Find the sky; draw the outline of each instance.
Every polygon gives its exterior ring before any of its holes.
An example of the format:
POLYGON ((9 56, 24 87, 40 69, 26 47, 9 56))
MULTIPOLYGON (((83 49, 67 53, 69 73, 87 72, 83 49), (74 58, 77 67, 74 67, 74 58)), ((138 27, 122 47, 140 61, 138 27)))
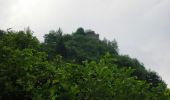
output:
POLYGON ((38 37, 41 42, 43 39, 43 35, 49 32, 49 30, 57 30, 60 26, 65 33, 71 33, 77 29, 78 27, 82 27, 86 29, 91 29, 100 34, 101 38, 105 37, 110 40, 116 39, 118 43, 119 47, 120 54, 129 54, 132 58, 136 58, 145 65, 146 69, 149 69, 157 72, 168 85, 170 87, 170 34, 170 0, 0 0, 0 29, 4 29, 11 28, 14 30, 22 30, 28 26, 34 31, 34 35, 38 37))

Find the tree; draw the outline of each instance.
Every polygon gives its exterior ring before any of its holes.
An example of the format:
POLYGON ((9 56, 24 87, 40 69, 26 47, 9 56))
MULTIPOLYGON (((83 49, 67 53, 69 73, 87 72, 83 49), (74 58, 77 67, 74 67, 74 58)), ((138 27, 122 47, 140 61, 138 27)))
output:
POLYGON ((85 61, 84 66, 75 64, 67 64, 63 67, 58 68, 59 73, 57 93, 58 93, 56 99, 76 99, 85 100, 83 99, 92 100, 112 100, 110 99, 117 100, 125 100, 123 99, 132 100, 168 100, 168 96, 165 96, 164 91, 165 93, 165 89, 160 85, 156 87, 153 87, 145 81, 139 80, 132 76, 131 75, 134 70, 129 67, 130 68, 120 68, 122 69, 117 68, 115 64, 111 63, 116 60, 108 54, 107 54, 102 58, 100 59, 99 63, 94 62, 94 61, 90 62, 86 62, 85 61))
POLYGON ((50 31, 50 33, 45 35, 45 41, 40 46, 40 42, 34 37, 29 29, 28 31, 22 31, 16 32, 12 31, 8 32, 2 32, 3 35, 0 36, 0 100, 56 100, 60 99, 69 100, 69 99, 74 100, 122 100, 126 99, 129 100, 169 100, 170 96, 170 92, 165 83, 156 72, 146 70, 143 64, 138 61, 137 59, 131 58, 128 56, 118 54, 118 49, 116 41, 102 40, 96 38, 92 38, 87 34, 98 35, 94 33, 96 32, 88 33, 86 30, 84 35, 80 34, 73 34, 67 35, 62 33, 61 28, 57 31, 50 31))
POLYGON ((58 31, 50 31, 48 35, 47 33, 44 37, 45 39, 44 43, 42 43, 41 48, 42 46, 41 50, 47 52, 48 56, 48 59, 51 60, 57 55, 59 54, 60 55, 64 57, 66 57, 67 53, 66 54, 66 49, 63 39, 62 34, 63 34, 61 29, 59 27, 58 31))
POLYGON ((78 28, 76 32, 73 34, 85 35, 84 29, 81 27, 79 28, 78 28))
POLYGON ((32 37, 32 33, 26 33, 23 31, 16 32, 12 31, 10 33, 4 32, 4 36, 3 34, 2 37, 0 39, 1 44, 0 45, 1 47, 5 46, 15 49, 19 49, 21 50, 27 48, 33 49, 37 49, 38 50, 40 46, 40 44, 37 38, 33 36, 32 37))

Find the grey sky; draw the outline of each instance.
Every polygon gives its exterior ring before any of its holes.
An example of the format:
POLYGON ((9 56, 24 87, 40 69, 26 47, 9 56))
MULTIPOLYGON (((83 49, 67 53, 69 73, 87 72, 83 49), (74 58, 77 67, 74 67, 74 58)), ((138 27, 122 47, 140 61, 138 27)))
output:
POLYGON ((115 38, 118 42, 121 54, 128 54, 132 57, 136 58, 143 62, 147 69, 153 70, 159 73, 166 82, 170 85, 170 67, 169 69, 170 61, 170 13, 170 0, 0 0, 0 29, 6 29, 11 27, 15 30, 22 29, 25 27, 30 26, 33 31, 38 38, 42 40, 42 36, 50 30, 53 29, 58 29, 58 26, 62 28, 64 32, 69 33, 76 30, 77 27, 83 27, 86 29, 90 29, 94 30, 102 36, 100 37, 105 37, 111 40, 115 38))

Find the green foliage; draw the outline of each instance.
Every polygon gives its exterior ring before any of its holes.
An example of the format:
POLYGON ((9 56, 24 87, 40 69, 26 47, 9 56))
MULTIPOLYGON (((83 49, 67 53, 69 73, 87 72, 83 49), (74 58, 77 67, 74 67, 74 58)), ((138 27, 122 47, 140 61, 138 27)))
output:
POLYGON ((41 46, 42 51, 43 51, 47 52, 48 56, 48 59, 51 60, 58 54, 59 54, 64 57, 66 57, 66 49, 65 45, 63 41, 62 32, 60 28, 58 31, 50 31, 50 32, 47 36, 47 34, 44 36, 45 40, 44 44, 43 42, 41 46))
POLYGON ((75 34, 84 35, 85 35, 85 33, 84 29, 80 27, 81 28, 78 28, 76 32, 75 33, 75 34))
POLYGON ((111 63, 117 59, 114 59, 114 58, 107 54, 107 55, 100 59, 99 63, 93 62, 95 61, 89 62, 84 62, 84 65, 68 64, 70 63, 68 63, 62 67, 59 67, 57 70, 58 75, 58 80, 56 80, 58 86, 56 99, 60 99, 87 100, 125 100, 123 99, 132 100, 168 100, 168 96, 165 95, 165 89, 161 84, 157 87, 153 87, 145 81, 139 80, 135 78, 137 77, 132 77, 131 75, 134 70, 130 68, 125 68, 119 69, 115 64, 111 63))
POLYGON ((33 34, 28 31, 28 32, 21 31, 17 32, 10 31, 12 32, 5 33, 7 32, 4 32, 4 36, 3 34, 0 38, 0 47, 3 48, 1 47, 5 46, 15 49, 19 49, 21 50, 26 48, 35 49, 39 49, 40 45, 40 44, 37 38, 31 35, 33 34))
POLYGON ((50 88, 50 79, 53 78, 54 71, 55 71, 53 67, 51 67, 47 61, 44 61, 45 59, 44 53, 41 53, 31 49, 18 50, 14 50, 10 48, 6 47, 5 47, 0 50, 4 53, 2 53, 0 54, 2 61, 0 64, 0 71, 1 69, 0 78, 0 92, 1 96, 0 98, 2 99, 6 98, 10 100, 13 99, 18 99, 22 100, 22 98, 29 99, 33 95, 37 96, 42 95, 43 97, 44 92, 50 88))
POLYGON ((82 64, 82 61, 88 60, 89 61, 96 61, 98 62, 101 56, 103 56, 107 51, 117 59, 114 63, 116 63, 119 69, 120 68, 127 67, 131 67, 136 70, 132 73, 132 76, 134 76, 141 80, 147 80, 147 82, 153 84, 152 86, 157 86, 159 82, 160 83, 165 83, 159 77, 158 75, 151 76, 151 73, 146 70, 143 64, 140 63, 137 59, 133 59, 125 55, 119 55, 118 52, 118 48, 116 40, 110 41, 106 39, 102 40, 100 40, 98 34, 91 30, 86 30, 86 31, 82 28, 78 28, 77 31, 72 34, 63 34, 60 28, 58 31, 50 31, 50 33, 45 35, 45 40, 43 44, 42 42, 42 51, 46 52, 48 55, 48 59, 51 60, 57 55, 61 55, 67 62, 71 62, 75 63, 82 64), (152 77, 152 81, 148 78, 151 77, 152 77))
POLYGON ((5 100, 29 100, 33 97, 38 96, 44 98, 43 96, 48 93, 49 89, 50 88, 46 86, 50 86, 49 80, 54 77, 51 75, 55 72, 54 67, 53 67, 46 61, 46 57, 45 53, 37 51, 39 46, 40 46, 39 41, 34 37, 31 34, 23 32, 19 31, 21 32, 13 32, 7 33, 2 36, 4 37, 0 39, 1 42, 0 47, 1 45, 0 52, 0 99, 5 100))
POLYGON ((50 33, 45 35, 45 42, 40 44, 36 37, 32 36, 31 30, 21 31, 17 32, 11 31, 10 32, 0 31, 0 100, 68 100, 133 100, 170 100, 170 90, 166 86, 166 85, 156 73, 152 71, 147 71, 141 63, 137 59, 133 59, 127 56, 123 56, 118 54, 118 49, 116 41, 100 40, 98 36, 95 32, 90 30, 86 31, 80 27, 76 32, 70 35, 62 33, 61 28, 57 31, 50 31, 50 33))
MULTIPOLYGON (((43 44, 42 42, 42 51, 48 52, 47 53, 48 55, 50 60, 54 58, 58 54, 62 56, 68 61, 80 63, 85 60, 94 60, 96 61, 103 55, 107 52, 117 55, 118 54, 118 50, 117 43, 116 41, 101 40, 99 39, 99 35, 95 33, 96 32, 90 30, 84 31, 84 29, 82 28, 78 28, 77 31, 70 35, 62 35, 61 32, 55 31, 50 31, 50 33, 45 35, 45 40, 43 44)), ((60 28, 59 30, 61 30, 60 28)))

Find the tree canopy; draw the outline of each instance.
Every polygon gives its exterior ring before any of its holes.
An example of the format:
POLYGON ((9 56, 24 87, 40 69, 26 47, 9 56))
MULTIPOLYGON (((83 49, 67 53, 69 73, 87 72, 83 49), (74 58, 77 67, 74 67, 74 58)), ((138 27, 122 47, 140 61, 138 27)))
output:
POLYGON ((45 34, 43 42, 39 42, 37 38, 33 36, 33 34, 30 29, 23 31, 0 31, 0 100, 68 100, 134 100, 170 100, 170 91, 167 87, 166 84, 156 72, 149 70, 145 69, 144 65, 137 60, 138 59, 131 58, 127 55, 120 55, 118 50, 118 46, 116 40, 111 41, 106 39, 101 40, 98 34, 91 30, 84 30, 83 28, 79 28, 71 34, 64 34, 60 28, 56 31, 51 31, 47 34, 45 34))

